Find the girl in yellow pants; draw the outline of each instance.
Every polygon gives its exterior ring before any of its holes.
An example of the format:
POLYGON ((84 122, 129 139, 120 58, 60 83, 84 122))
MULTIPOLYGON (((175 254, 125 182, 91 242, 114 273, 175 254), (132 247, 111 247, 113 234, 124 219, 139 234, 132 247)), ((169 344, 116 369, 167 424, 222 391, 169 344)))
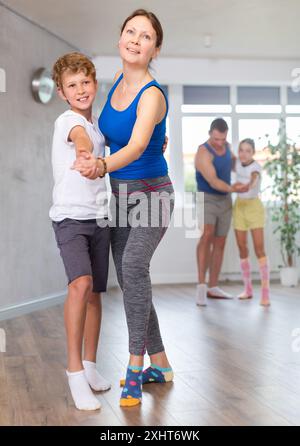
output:
POLYGON ((265 214, 263 205, 259 197, 261 178, 261 167, 253 158, 255 151, 255 145, 253 139, 245 139, 239 144, 238 158, 236 162, 236 171, 237 177, 236 181, 248 185, 248 191, 238 194, 233 210, 233 221, 237 243, 239 250, 241 271, 244 284, 244 290, 239 296, 240 299, 250 299, 253 295, 253 290, 251 278, 251 269, 247 241, 248 231, 251 231, 255 252, 258 259, 261 279, 261 297, 260 304, 264 306, 270 305, 269 287, 269 264, 264 247, 264 236, 265 214))

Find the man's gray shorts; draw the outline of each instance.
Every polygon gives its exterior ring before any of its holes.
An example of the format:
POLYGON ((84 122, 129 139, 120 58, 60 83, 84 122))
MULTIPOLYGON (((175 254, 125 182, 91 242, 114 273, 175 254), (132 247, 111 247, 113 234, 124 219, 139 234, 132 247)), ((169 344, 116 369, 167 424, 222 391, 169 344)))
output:
POLYGON ((97 293, 106 291, 107 283, 109 259, 110 239, 110 229, 108 225, 104 227, 99 227, 96 220, 76 220, 67 218, 59 222, 52 221, 56 239, 64 265, 69 284, 74 280, 82 276, 88 275, 92 276, 93 282, 93 292, 97 293))
POLYGON ((215 236, 227 236, 230 228, 232 215, 232 201, 231 194, 221 195, 216 194, 204 193, 204 224, 209 224, 215 226, 215 236))

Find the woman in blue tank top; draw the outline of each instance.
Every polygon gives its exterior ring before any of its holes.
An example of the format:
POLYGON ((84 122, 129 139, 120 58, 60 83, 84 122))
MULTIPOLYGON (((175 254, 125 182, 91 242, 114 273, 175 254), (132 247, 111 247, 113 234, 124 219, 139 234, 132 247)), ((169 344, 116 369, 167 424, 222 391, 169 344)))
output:
POLYGON ((160 86, 149 72, 149 64, 158 54, 162 43, 163 35, 162 27, 156 16, 144 10, 137 10, 126 19, 121 30, 119 49, 123 65, 122 72, 117 73, 115 81, 99 119, 99 128, 106 138, 107 144, 110 148, 110 156, 97 161, 100 174, 110 173, 110 179, 112 190, 112 202, 115 206, 112 212, 116 224, 111 231, 112 251, 119 284, 123 292, 125 310, 129 334, 129 348, 130 358, 120 402, 120 406, 133 406, 141 403, 142 391, 142 384, 172 381, 173 373, 167 358, 161 336, 157 317, 152 301, 152 290, 149 271, 150 261, 169 224, 174 205, 174 192, 162 150, 165 138, 168 105, 167 100, 160 86), (151 366, 143 371, 144 354, 147 350, 151 360, 151 366))

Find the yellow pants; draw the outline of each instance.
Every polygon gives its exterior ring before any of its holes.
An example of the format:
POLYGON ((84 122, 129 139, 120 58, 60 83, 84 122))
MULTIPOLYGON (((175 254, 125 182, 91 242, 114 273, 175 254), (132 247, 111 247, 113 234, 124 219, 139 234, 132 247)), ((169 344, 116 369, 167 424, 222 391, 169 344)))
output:
POLYGON ((265 224, 265 212, 264 207, 260 199, 258 197, 256 198, 245 199, 237 198, 234 204, 233 211, 233 223, 234 229, 244 231, 260 228, 264 228, 265 224))

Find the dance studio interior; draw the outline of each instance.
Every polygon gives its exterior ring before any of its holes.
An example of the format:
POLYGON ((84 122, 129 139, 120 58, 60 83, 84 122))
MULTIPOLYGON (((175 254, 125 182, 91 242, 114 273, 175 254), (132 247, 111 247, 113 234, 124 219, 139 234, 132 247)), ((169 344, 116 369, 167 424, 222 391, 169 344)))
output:
MULTIPOLYGON (((190 426, 300 426, 300 103, 299 0, 142 0, 0 0, 0 133, 1 137, 0 302, 0 426, 95 426, 99 428, 190 426), (75 209, 80 189, 60 189, 52 169, 64 169, 53 153, 58 120, 66 111, 104 135, 105 158, 93 155, 95 144, 80 165, 75 127, 71 127, 63 149, 71 161, 65 169, 78 179, 78 187, 100 184, 107 189, 108 203, 114 202, 114 186, 121 181, 130 187, 140 180, 147 187, 140 190, 156 193, 156 181, 167 174, 167 185, 174 188, 175 205, 167 228, 150 253, 151 244, 159 228, 130 227, 137 235, 121 258, 121 269, 117 275, 116 234, 121 234, 121 227, 111 228, 111 245, 107 262, 101 249, 98 267, 70 277, 70 270, 78 268, 83 254, 75 246, 66 253, 67 222, 97 225, 95 216, 67 213, 63 217, 51 218, 55 199, 58 210, 62 196, 69 197, 68 209, 75 209), (53 75, 54 63, 68 53, 79 53, 96 67, 95 98, 89 109, 97 121, 87 122, 84 96, 73 106, 63 88, 73 88, 71 84, 58 84, 53 75), (95 287, 95 277, 108 267, 105 290, 88 288, 93 296, 102 293, 95 307, 74 283, 84 277, 95 287), (94 358, 86 355, 90 332, 93 308, 101 319, 94 358), (103 129, 122 118, 127 140, 117 147, 103 129), (80 378, 95 405, 93 410, 82 402, 75 379, 80 378), (135 143, 140 151, 131 161, 113 168, 113 162, 133 149, 135 143), (90 180, 79 167, 89 163, 105 173, 90 180), (163 339, 163 348, 149 347, 153 323, 163 339), (97 392, 89 380, 90 373, 107 384, 97 392), (125 117, 135 103, 132 128, 128 134, 125 117), (134 372, 143 380, 138 397, 134 392, 134 372), (151 174, 150 166, 155 155, 163 169, 151 174), (157 22, 149 12, 158 19, 163 30, 163 41, 158 44, 157 22), (76 349, 81 366, 70 367, 76 349), (163 136, 154 155, 154 135, 163 136), (145 175, 134 176, 134 166, 140 166, 145 175), (144 354, 136 354, 138 343, 144 342, 144 354), (153 321, 154 306, 160 328, 153 321), (134 135, 143 135, 144 147, 134 135), (74 315, 81 304, 82 312, 74 315)), ((65 68, 61 80, 92 76, 79 67, 78 71, 65 68)), ((74 124, 88 137, 84 125, 74 124)), ((92 258, 92 244, 86 253, 92 258)), ((92 88, 85 83, 78 89, 92 88)))

